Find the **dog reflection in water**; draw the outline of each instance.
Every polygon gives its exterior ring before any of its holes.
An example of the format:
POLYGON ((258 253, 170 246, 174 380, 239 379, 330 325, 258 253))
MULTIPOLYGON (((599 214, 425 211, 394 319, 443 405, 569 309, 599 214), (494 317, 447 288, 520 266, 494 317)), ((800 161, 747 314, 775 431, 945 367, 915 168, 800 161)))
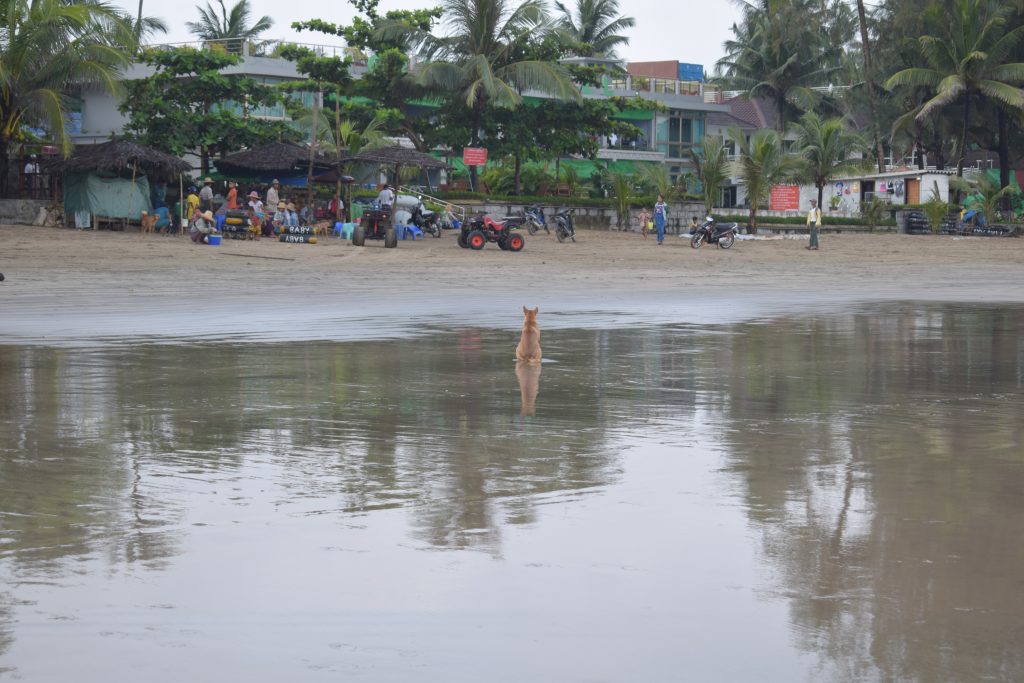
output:
POLYGON ((518 362, 515 370, 521 393, 521 406, 520 415, 534 417, 535 413, 536 400, 539 388, 539 380, 541 372, 541 365, 522 362, 518 362))
POLYGON ((521 392, 521 416, 534 416, 536 399, 539 387, 539 380, 541 369, 541 361, 540 332, 537 320, 538 308, 530 309, 523 307, 524 319, 520 341, 515 351, 517 360, 516 373, 521 392))

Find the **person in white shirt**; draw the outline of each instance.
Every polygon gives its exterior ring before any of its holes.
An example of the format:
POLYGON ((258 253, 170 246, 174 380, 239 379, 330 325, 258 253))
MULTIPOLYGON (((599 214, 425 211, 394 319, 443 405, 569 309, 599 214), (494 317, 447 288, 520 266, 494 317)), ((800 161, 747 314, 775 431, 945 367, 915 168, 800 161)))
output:
POLYGON ((382 208, 390 209, 394 203, 395 197, 394 193, 388 184, 384 184, 383 189, 378 193, 377 201, 382 208))
POLYGON ((204 185, 202 189, 199 193, 200 205, 201 210, 206 211, 213 211, 213 200, 214 196, 213 191, 213 181, 210 177, 206 177, 203 181, 204 185))
POLYGON ((267 198, 266 205, 270 207, 276 207, 281 200, 279 195, 280 187, 280 183, 278 179, 274 179, 270 187, 267 192, 267 198))

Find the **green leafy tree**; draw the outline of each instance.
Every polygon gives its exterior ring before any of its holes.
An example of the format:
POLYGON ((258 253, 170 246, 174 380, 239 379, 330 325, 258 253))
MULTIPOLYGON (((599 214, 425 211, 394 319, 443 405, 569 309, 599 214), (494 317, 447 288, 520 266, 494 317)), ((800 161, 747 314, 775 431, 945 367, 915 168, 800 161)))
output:
POLYGON ((756 232, 757 224, 757 212, 768 200, 771 186, 795 179, 803 170, 803 163, 799 156, 784 151, 781 138, 777 132, 772 130, 758 130, 748 140, 741 130, 732 127, 729 131, 730 138, 736 141, 738 148, 738 158, 729 164, 730 173, 741 180, 745 187, 747 199, 750 207, 749 224, 752 231, 756 232))
POLYGON ((634 184, 633 179, 629 175, 622 173, 612 173, 611 178, 612 201, 616 212, 617 221, 617 225, 620 230, 628 228, 630 220, 630 210, 634 195, 634 184))
POLYGON ((105 4, 90 1, 69 3, 62 0, 32 0, 3 3, 0 34, 0 194, 6 194, 13 169, 10 159, 14 145, 24 139, 26 126, 41 126, 66 153, 70 152, 71 142, 65 128, 65 120, 68 110, 68 92, 71 87, 94 83, 111 92, 118 91, 119 70, 128 63, 128 57, 134 50, 134 33, 122 14, 105 4))
POLYGON ((408 53, 412 51, 415 37, 428 34, 441 12, 440 8, 390 11, 381 16, 377 11, 378 0, 353 0, 351 4, 364 16, 357 14, 349 25, 340 25, 317 19, 293 23, 295 31, 310 31, 344 38, 354 56, 367 59, 368 69, 360 79, 355 80, 340 93, 346 101, 338 106, 337 119, 344 115, 367 125, 374 119, 379 119, 378 125, 387 133, 407 137, 419 151, 426 151, 428 146, 423 137, 434 127, 421 104, 427 97, 425 89, 410 78, 408 53))
POLYGON ((694 165, 696 176, 702 186, 705 211, 705 215, 710 215, 718 198, 728 178, 728 156, 723 137, 715 136, 705 136, 700 145, 690 149, 690 156, 694 165))
POLYGON ((251 113, 254 108, 279 105, 283 96, 278 90, 258 83, 252 78, 223 74, 222 70, 239 62, 239 56, 225 53, 187 49, 143 51, 141 60, 157 69, 152 76, 126 83, 127 95, 120 109, 129 117, 125 129, 146 144, 176 155, 197 150, 201 160, 201 173, 209 174, 211 154, 221 155, 246 147, 255 147, 275 140, 300 138, 299 134, 285 122, 261 119, 251 113))
MULTIPOLYGON (((547 18, 540 0, 526 0, 517 6, 509 0, 446 0, 444 7, 450 33, 441 38, 421 34, 419 38, 432 60, 417 69, 415 75, 418 83, 434 92, 455 93, 471 113, 469 146, 478 146, 482 144, 484 114, 490 105, 513 107, 521 101, 521 91, 531 89, 541 91, 559 99, 580 100, 580 94, 568 71, 557 62, 525 58, 530 42, 540 33, 547 18)), ((471 181, 476 183, 476 168, 471 167, 471 181)))
POLYGON ((771 100, 775 105, 778 132, 785 132, 787 122, 800 113, 813 110, 821 103, 822 95, 812 88, 827 85, 841 67, 843 50, 850 40, 854 25, 852 12, 846 4, 838 0, 823 2, 816 0, 757 0, 740 2, 744 12, 741 23, 732 25, 733 38, 725 43, 726 56, 716 64, 718 80, 728 88, 745 91, 752 98, 762 97, 771 100))
POLYGON ((848 130, 843 121, 838 118, 821 119, 816 113, 808 112, 792 128, 798 134, 794 151, 805 160, 806 177, 813 182, 818 192, 817 200, 819 208, 823 206, 823 189, 833 179, 839 176, 863 170, 866 165, 864 160, 857 155, 867 152, 867 144, 861 136, 848 130))
MULTIPOLYGON (((956 175, 962 176, 973 113, 972 106, 986 99, 1018 114, 1024 107, 1024 95, 1016 84, 1024 83, 1024 63, 1008 61, 1024 36, 1024 25, 1008 30, 1012 9, 998 0, 943 0, 932 5, 924 14, 929 33, 918 38, 919 50, 928 66, 906 68, 892 75, 884 85, 891 90, 906 86, 928 88, 934 94, 915 111, 915 118, 920 120, 932 117, 955 105, 961 107, 961 127, 956 175)), ((1003 175, 1008 186, 1008 164, 1003 175)))
POLYGON ((555 7, 560 14, 559 29, 562 39, 566 42, 570 53, 586 57, 599 57, 614 58, 616 47, 628 45, 630 39, 621 33, 635 26, 635 19, 619 15, 619 0, 576 0, 575 8, 571 8, 560 2, 555 2, 555 7))
POLYGON ((269 16, 263 16, 252 23, 252 11, 248 0, 240 0, 228 10, 222 0, 217 0, 219 11, 208 2, 205 8, 197 6, 200 16, 198 22, 186 22, 186 26, 190 32, 205 41, 214 41, 221 42, 227 51, 234 54, 241 54, 244 43, 255 39, 262 33, 270 29, 274 22, 269 16))
POLYGON ((989 223, 999 220, 1001 206, 1005 198, 1019 194, 1017 188, 1010 186, 1001 187, 999 183, 991 179, 987 173, 975 173, 972 177, 954 178, 950 179, 950 186, 954 189, 965 194, 964 205, 981 213, 989 223))

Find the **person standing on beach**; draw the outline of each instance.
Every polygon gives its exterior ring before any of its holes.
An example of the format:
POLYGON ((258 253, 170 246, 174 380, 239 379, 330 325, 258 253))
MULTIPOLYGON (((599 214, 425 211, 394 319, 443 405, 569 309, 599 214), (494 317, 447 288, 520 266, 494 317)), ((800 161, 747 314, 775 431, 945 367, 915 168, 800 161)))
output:
POLYGON ((188 225, 193 221, 200 205, 200 200, 195 186, 188 186, 188 193, 185 202, 185 219, 188 225))
POLYGON ((278 179, 273 179, 272 183, 267 192, 267 197, 266 206, 271 207, 276 207, 281 200, 279 194, 280 184, 278 179))
POLYGON ((640 222, 641 234, 645 240, 651 225, 651 215, 646 206, 643 206, 637 220, 640 222))
POLYGON ((659 194, 657 202, 654 207, 654 219, 657 236, 657 244, 660 246, 663 242, 665 234, 665 230, 667 219, 667 205, 664 200, 663 196, 659 194))
POLYGON ((810 208, 807 215, 807 223, 810 233, 810 239, 809 244, 806 248, 809 250, 818 250, 819 246, 818 239, 818 233, 821 226, 821 212, 817 205, 816 200, 810 200, 810 208))
POLYGON ((228 210, 236 210, 240 208, 237 197, 238 194, 237 185, 234 181, 228 181, 228 192, 226 198, 226 206, 228 210))
POLYGON ((202 211, 213 211, 213 181, 210 177, 206 177, 203 182, 204 185, 202 189, 199 193, 200 207, 202 211))

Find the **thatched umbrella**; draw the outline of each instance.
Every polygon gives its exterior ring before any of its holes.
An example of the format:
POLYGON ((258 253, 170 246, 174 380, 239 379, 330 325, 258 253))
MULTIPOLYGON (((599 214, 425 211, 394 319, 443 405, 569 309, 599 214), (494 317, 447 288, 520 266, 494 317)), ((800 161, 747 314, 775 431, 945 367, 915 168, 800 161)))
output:
MULTIPOLYGON (((254 174, 269 174, 274 173, 286 175, 308 167, 310 152, 308 146, 289 142, 277 142, 265 146, 228 155, 214 162, 221 173, 254 174)), ((314 158, 314 166, 323 169, 335 168, 338 164, 323 153, 317 153, 314 158)))
POLYGON ((375 163, 385 166, 394 166, 395 185, 398 186, 400 167, 409 166, 425 169, 441 169, 446 168, 445 162, 429 154, 413 149, 405 148, 398 146, 392 146, 365 150, 351 156, 341 159, 342 163, 352 162, 375 163))
POLYGON ((87 172, 94 171, 119 172, 132 169, 134 173, 141 171, 146 174, 169 179, 191 170, 191 165, 175 156, 126 140, 119 139, 100 144, 77 146, 72 156, 65 160, 55 161, 55 167, 64 172, 87 172))

